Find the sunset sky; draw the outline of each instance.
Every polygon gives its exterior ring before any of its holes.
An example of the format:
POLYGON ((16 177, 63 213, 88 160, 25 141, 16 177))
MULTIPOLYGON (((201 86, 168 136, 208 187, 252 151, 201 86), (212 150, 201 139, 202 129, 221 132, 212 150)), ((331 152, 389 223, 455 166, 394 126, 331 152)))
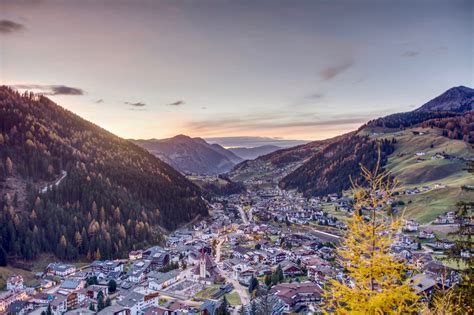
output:
POLYGON ((379 1, 316 1, 120 1, 2 1, 0 5, 0 83, 49 94, 53 100, 83 117, 125 138, 162 138, 182 134, 204 137, 275 137, 285 139, 323 139, 355 129, 372 118, 391 113, 411 110, 453 86, 474 86, 473 68, 474 60, 474 1, 379 1))

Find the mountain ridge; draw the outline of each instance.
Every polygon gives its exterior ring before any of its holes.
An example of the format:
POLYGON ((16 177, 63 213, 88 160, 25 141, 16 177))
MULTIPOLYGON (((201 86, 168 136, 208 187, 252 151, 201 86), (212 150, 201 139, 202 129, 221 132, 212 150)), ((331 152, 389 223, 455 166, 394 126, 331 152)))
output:
POLYGON ((171 167, 142 148, 103 129, 56 104, 44 96, 31 93, 22 94, 2 85, 0 92, 0 172, 1 209, 7 209, 0 214, 0 246, 11 256, 30 259, 42 252, 51 252, 61 259, 74 259, 80 257, 94 258, 101 257, 112 258, 124 255, 131 249, 142 245, 159 243, 162 239, 160 228, 173 229, 198 217, 208 215, 207 207, 201 199, 200 189, 171 167), (57 180, 61 174, 67 174, 60 183, 40 194, 40 188, 57 180))
POLYGON ((429 101, 421 106, 415 110, 416 112, 429 111, 444 111, 461 112, 473 109, 474 101, 474 89, 464 86, 458 86, 449 89, 440 95, 429 101))
POLYGON ((136 140, 131 139, 131 141, 147 150, 151 153, 159 157, 181 172, 187 174, 214 175, 224 173, 232 168, 236 164, 243 160, 241 158, 217 144, 210 144, 201 138, 194 138, 184 135, 178 135, 173 137, 164 139, 154 139, 146 140, 142 139, 136 140))
MULTIPOLYGON (((318 195, 337 192, 349 188, 351 184, 347 180, 347 173, 357 174, 354 170, 359 168, 358 163, 348 163, 346 162, 359 160, 373 166, 373 160, 361 156, 357 157, 348 150, 344 150, 343 142, 351 145, 354 153, 359 149, 373 147, 374 142, 380 142, 381 140, 370 135, 384 134, 384 130, 402 130, 423 124, 432 127, 448 126, 451 130, 446 129, 442 134, 454 139, 464 139, 469 142, 474 140, 474 135, 469 135, 464 126, 471 121, 470 110, 474 103, 474 89, 462 86, 449 89, 411 112, 393 114, 370 121, 353 132, 322 141, 316 141, 300 146, 276 151, 258 158, 252 161, 245 161, 235 166, 228 174, 232 180, 237 181, 258 182, 261 178, 272 179, 282 187, 289 189, 297 189, 309 195, 318 195), (326 163, 335 153, 340 162, 326 163), (343 171, 336 172, 343 164, 350 168, 343 171), (332 188, 331 184, 335 179, 339 184, 332 188), (324 174, 333 174, 324 179, 319 179, 324 174), (341 176, 345 176, 343 181, 336 178, 341 176), (331 189, 326 189, 322 186, 330 187, 331 189), (325 168, 319 167, 326 164, 325 168)), ((388 156, 393 152, 395 143, 388 132, 385 139, 393 143, 386 143, 382 145, 384 149, 382 163, 386 164, 388 156)))

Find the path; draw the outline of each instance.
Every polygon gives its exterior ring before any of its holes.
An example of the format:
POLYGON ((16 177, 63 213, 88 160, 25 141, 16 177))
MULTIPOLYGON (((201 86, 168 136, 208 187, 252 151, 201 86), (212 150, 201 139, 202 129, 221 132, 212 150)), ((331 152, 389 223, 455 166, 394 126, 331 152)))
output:
POLYGON ((249 222, 248 221, 247 214, 246 216, 245 212, 241 206, 237 206, 237 208, 243 221, 245 225, 248 225, 249 222))
POLYGON ((239 295, 242 305, 247 305, 250 303, 250 299, 249 294, 247 288, 241 285, 238 281, 234 279, 230 276, 224 271, 219 268, 218 268, 220 273, 225 279, 227 282, 232 283, 233 286, 235 291, 239 295))
POLYGON ((217 263, 220 262, 221 258, 221 249, 222 245, 225 241, 225 238, 221 238, 223 239, 220 239, 216 246, 216 261, 217 263))
POLYGON ((49 184, 39 190, 40 193, 43 194, 47 192, 47 191, 52 189, 54 185, 55 186, 58 186, 67 175, 67 172, 63 170, 62 172, 61 170, 61 175, 53 184, 49 184))

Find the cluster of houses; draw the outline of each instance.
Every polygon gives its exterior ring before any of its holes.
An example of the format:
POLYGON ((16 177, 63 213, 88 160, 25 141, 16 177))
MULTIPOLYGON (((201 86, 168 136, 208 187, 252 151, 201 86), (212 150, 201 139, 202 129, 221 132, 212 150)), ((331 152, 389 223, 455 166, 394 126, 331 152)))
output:
MULTIPOLYGON (((249 314, 261 308, 261 312, 275 314, 298 312, 317 312, 323 300, 323 288, 332 278, 348 282, 343 270, 336 262, 336 248, 339 243, 340 233, 320 231, 312 227, 319 225, 341 232, 348 227, 345 223, 322 210, 322 203, 329 203, 340 212, 353 212, 351 199, 335 194, 319 198, 305 198, 300 194, 275 188, 251 189, 245 193, 215 199, 211 205, 211 216, 189 227, 180 229, 170 234, 163 246, 155 246, 142 250, 131 251, 126 259, 94 261, 80 269, 71 264, 58 262, 49 263, 43 272, 37 275, 39 282, 37 287, 25 287, 22 276, 13 276, 7 280, 7 291, 0 293, 0 312, 15 314, 40 314, 50 309, 53 314, 85 314, 148 315, 200 314, 213 315, 218 313, 224 296, 233 296, 231 309, 249 314), (249 291, 255 283, 255 278, 265 294, 256 295, 249 291)), ((409 284, 422 296, 429 293, 441 283, 456 281, 457 273, 441 265, 424 246, 431 246, 431 251, 448 249, 452 244, 444 240, 437 240, 431 230, 422 228, 416 221, 407 220, 392 249, 393 254, 418 268, 412 276, 409 284)), ((444 217, 449 221, 454 215, 447 213, 444 217)))

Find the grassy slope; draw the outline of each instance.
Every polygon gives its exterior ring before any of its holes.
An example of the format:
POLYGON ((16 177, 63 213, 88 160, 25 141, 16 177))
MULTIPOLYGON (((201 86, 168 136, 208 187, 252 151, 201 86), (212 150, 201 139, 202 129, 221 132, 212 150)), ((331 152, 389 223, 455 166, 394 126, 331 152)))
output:
POLYGON ((447 189, 429 191, 416 195, 404 196, 400 198, 407 203, 405 213, 407 217, 413 218, 423 223, 428 223, 440 214, 453 209, 458 200, 474 200, 474 192, 462 191, 460 187, 466 184, 474 184, 474 177, 462 168, 466 167, 463 161, 431 160, 431 156, 438 152, 443 152, 459 157, 470 158, 474 157, 474 149, 465 142, 446 138, 441 135, 441 131, 437 129, 428 129, 416 128, 408 130, 392 132, 375 136, 379 138, 390 138, 395 137, 397 141, 395 152, 390 156, 387 167, 400 181, 403 188, 412 188, 439 183, 448 185, 447 189), (415 155, 418 152, 425 152, 425 161, 418 162, 415 155), (414 135, 411 130, 423 131, 425 135, 414 135))

